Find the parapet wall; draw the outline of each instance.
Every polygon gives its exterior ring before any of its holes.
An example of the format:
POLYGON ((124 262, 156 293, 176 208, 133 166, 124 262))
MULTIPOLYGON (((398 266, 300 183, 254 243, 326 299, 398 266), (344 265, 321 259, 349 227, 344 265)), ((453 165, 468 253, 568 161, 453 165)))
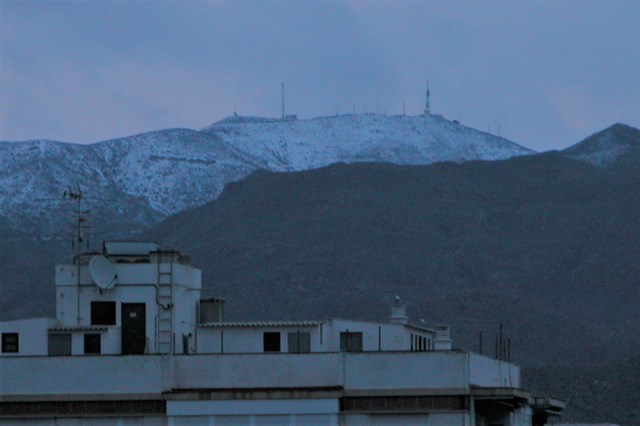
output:
POLYGON ((470 386, 489 387, 519 387, 519 368, 511 364, 464 352, 427 352, 423 353, 401 352, 355 353, 265 354, 240 354, 171 356, 167 355, 123 356, 21 357, 5 357, 0 360, 0 399, 5 401, 38 398, 73 398, 90 399, 92 395, 106 398, 127 395, 152 398, 173 390, 206 389, 341 388, 349 392, 373 390, 433 390, 466 391, 470 386))

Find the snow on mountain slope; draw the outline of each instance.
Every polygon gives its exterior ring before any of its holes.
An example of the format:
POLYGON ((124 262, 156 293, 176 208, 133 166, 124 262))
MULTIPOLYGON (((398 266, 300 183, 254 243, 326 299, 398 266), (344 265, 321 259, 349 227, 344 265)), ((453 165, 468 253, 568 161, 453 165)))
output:
POLYGON ((90 222, 95 226, 120 226, 125 229, 138 229, 154 223, 172 213, 210 201, 220 193, 227 182, 243 178, 252 171, 263 166, 262 162, 205 133, 183 129, 170 129, 87 145, 76 145, 50 141, 35 141, 0 144, 0 209, 12 228, 42 235, 60 235, 72 221, 72 204, 62 199, 63 190, 78 183, 88 197, 85 204, 89 209, 90 222))
POLYGON ((306 120, 284 121, 264 121, 230 117, 202 130, 216 136, 232 145, 267 161, 270 170, 301 170, 319 167, 338 162, 350 162, 377 161, 401 164, 426 164, 438 161, 495 160, 534 153, 506 139, 475 130, 437 116, 344 115, 306 120))
POLYGON ((0 211, 12 229, 20 229, 28 234, 55 235, 67 232, 72 219, 72 205, 60 197, 66 188, 79 182, 88 197, 84 206, 90 209, 89 217, 95 228, 138 229, 152 224, 173 213, 203 204, 216 198, 228 182, 241 179, 258 168, 276 171, 301 170, 320 167, 337 162, 379 161, 400 164, 426 164, 438 161, 462 161, 475 159, 496 160, 533 152, 505 139, 475 130, 436 116, 418 117, 371 115, 349 115, 305 120, 285 121, 269 118, 231 116, 201 131, 182 129, 168 129, 87 145, 78 145, 45 140, 0 143, 0 211))
POLYGON ((562 152, 571 157, 580 160, 592 163, 598 166, 607 166, 622 161, 632 161, 637 162, 640 157, 640 130, 636 128, 623 124, 618 123, 592 135, 580 142, 562 151, 562 152), (636 158, 628 158, 632 156, 636 158))

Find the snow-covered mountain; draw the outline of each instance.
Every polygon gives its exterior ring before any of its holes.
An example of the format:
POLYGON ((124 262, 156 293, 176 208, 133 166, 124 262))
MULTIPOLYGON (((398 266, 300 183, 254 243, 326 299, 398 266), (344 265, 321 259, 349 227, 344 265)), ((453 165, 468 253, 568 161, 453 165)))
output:
POLYGON ((562 151, 565 154, 573 158, 584 161, 589 162, 598 166, 607 166, 622 162, 633 162, 637 164, 640 157, 640 130, 624 124, 618 123, 607 128, 588 137, 582 141, 562 151))
POLYGON ((380 161, 401 164, 426 164, 438 161, 495 160, 534 153, 508 140, 470 128, 437 116, 420 117, 371 115, 346 115, 305 120, 284 121, 273 119, 232 116, 202 130, 174 129, 158 131, 86 145, 80 145, 44 140, 21 142, 0 142, 0 228, 18 229, 28 235, 58 236, 71 228, 73 205, 62 199, 62 192, 71 185, 80 184, 87 198, 85 203, 91 223, 96 228, 132 230, 150 225, 173 213, 203 204, 216 198, 228 182, 238 180, 259 168, 275 171, 305 170, 340 162, 380 161))
POLYGON ((230 117, 202 130, 212 134, 240 149, 266 161, 270 170, 288 171, 315 168, 338 162, 379 161, 400 164, 427 164, 439 161, 453 161, 458 162, 477 159, 495 160, 534 153, 506 139, 470 128, 435 115, 425 116, 342 115, 303 120, 282 121, 256 118, 230 117))

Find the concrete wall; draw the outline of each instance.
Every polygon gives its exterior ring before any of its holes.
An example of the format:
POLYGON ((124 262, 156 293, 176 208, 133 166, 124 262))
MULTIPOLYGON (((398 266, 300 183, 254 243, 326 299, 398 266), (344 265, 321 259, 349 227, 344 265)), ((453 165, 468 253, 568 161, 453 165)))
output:
MULTIPOLYGON (((4 420, 0 419, 0 425, 5 426, 97 426, 166 426, 170 424, 170 419, 166 417, 156 417, 146 416, 144 417, 92 417, 74 418, 60 417, 56 418, 28 419, 10 419, 4 420)), ((206 422, 205 426, 210 426, 206 422)))
POLYGON ((487 387, 509 387, 520 388, 520 368, 514 364, 494 359, 486 356, 473 353, 468 353, 469 359, 470 383, 471 385, 487 387))
MULTIPOLYGON (((145 303, 146 313, 146 323, 147 351, 151 353, 155 352, 157 319, 159 308, 156 301, 156 285, 158 281, 158 264, 113 264, 118 274, 117 286, 110 290, 102 290, 94 284, 89 274, 88 265, 57 265, 56 270, 56 307, 57 317, 64 327, 91 326, 91 301, 116 301, 116 324, 108 328, 118 329, 117 338, 103 339, 102 346, 103 353, 110 354, 120 353, 121 303, 145 303)), ((182 353, 182 335, 189 337, 189 347, 195 351, 195 329, 197 321, 197 305, 200 298, 201 271, 190 266, 174 263, 172 271, 173 291, 173 326, 176 353, 182 353)), ((74 336, 74 354, 81 354, 82 350, 76 350, 76 337, 74 336)), ((168 263, 160 266, 167 269, 168 263)))
POLYGON ((320 326, 275 326, 229 327, 198 327, 197 341, 198 353, 222 353, 222 332, 224 336, 224 353, 263 353, 263 336, 265 332, 281 332, 281 352, 287 352, 288 346, 288 333, 294 333, 298 331, 310 333, 311 343, 311 352, 340 352, 340 332, 361 332, 363 336, 363 351, 370 352, 381 351, 407 351, 411 350, 410 337, 412 333, 433 340, 433 334, 428 332, 412 329, 400 324, 391 324, 335 319, 323 321, 320 326))
POLYGON ((265 332, 281 332, 280 338, 281 352, 286 353, 288 350, 288 334, 297 332, 306 333, 310 333, 310 340, 311 352, 326 352, 320 341, 320 326, 282 327, 262 326, 260 327, 245 327, 241 328, 229 327, 201 327, 197 329, 198 351, 199 354, 203 354, 222 353, 222 349, 226 353, 264 353, 264 344, 263 337, 265 332), (224 345, 221 343, 224 339, 224 345))
POLYGON ((379 323, 338 319, 332 319, 326 327, 325 337, 327 338, 326 351, 340 351, 340 333, 345 332, 359 332, 363 333, 363 351, 394 350, 410 350, 409 333, 405 330, 405 326, 401 324, 379 323))
POLYGON ((472 415, 468 413, 430 413, 432 414, 404 415, 385 415, 381 414, 375 415, 343 415, 341 425, 348 426, 414 426, 418 425, 425 426, 462 426, 466 425, 470 426, 474 424, 472 415))
MULTIPOLYGON (((340 386, 352 390, 385 389, 465 389, 468 384, 468 354, 461 352, 429 352, 423 353, 401 352, 365 353, 259 354, 168 356, 38 357, 5 357, 0 364, 0 395, 61 394, 158 393, 172 389, 232 388, 276 388, 333 387, 340 386)), ((484 386, 496 386, 492 380, 485 380, 484 386)))
POLYGON ((59 396, 82 395, 86 398, 90 395, 127 394, 158 394, 165 390, 169 390, 169 358, 161 356, 102 356, 98 357, 5 357, 0 363, 0 398, 23 395, 55 395, 59 396))
POLYGON ((3 353, 0 349, 0 357, 7 356, 14 356, 19 355, 23 356, 46 355, 48 352, 48 328, 58 325, 58 321, 50 318, 33 318, 35 319, 16 320, 12 321, 0 322, 0 335, 3 333, 19 333, 19 353, 3 353))
POLYGON ((377 354, 348 354, 345 358, 345 389, 395 389, 406 388, 419 389, 424 388, 441 389, 445 388, 456 389, 466 388, 468 383, 466 354, 462 352, 390 353, 381 352, 377 354))
POLYGON ((235 355, 221 355, 215 356, 197 355, 185 357, 175 357, 174 372, 174 387, 181 389, 192 389, 211 387, 229 389, 235 388, 308 387, 333 387, 342 385, 342 359, 341 354, 239 354, 235 355))

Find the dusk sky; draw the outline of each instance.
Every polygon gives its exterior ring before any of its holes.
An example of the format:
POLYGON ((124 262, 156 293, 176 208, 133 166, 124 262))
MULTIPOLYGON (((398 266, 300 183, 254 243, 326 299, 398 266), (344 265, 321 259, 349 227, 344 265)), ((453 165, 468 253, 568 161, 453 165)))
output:
POLYGON ((407 114, 419 114, 423 109, 426 80, 430 81, 433 112, 482 130, 501 128, 501 135, 534 150, 562 149, 618 121, 640 128, 640 1, 450 1, 292 2, 256 1, 234 2, 194 1, 0 1, 0 139, 13 141, 39 138, 86 143, 171 127, 201 128, 232 114, 268 116, 280 115, 280 82, 286 82, 287 112, 305 118, 357 111, 401 113, 405 102, 407 114))

